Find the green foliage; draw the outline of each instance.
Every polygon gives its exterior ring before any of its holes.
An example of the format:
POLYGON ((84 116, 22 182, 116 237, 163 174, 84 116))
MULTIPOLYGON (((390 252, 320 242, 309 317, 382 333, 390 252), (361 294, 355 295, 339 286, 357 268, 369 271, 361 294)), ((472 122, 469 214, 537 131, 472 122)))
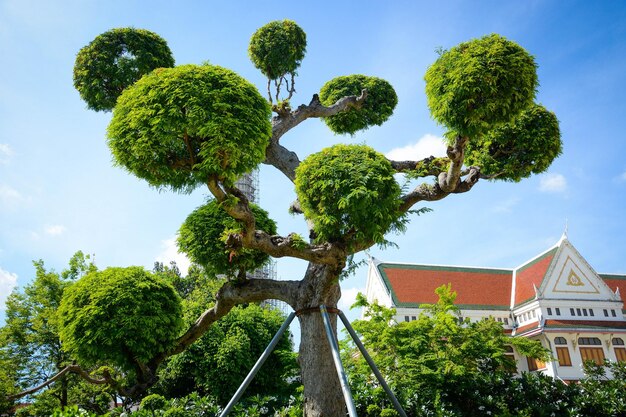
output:
POLYGON ((306 158, 296 170, 295 187, 304 215, 313 222, 317 241, 336 241, 349 233, 355 241, 383 243, 386 232, 403 230, 405 217, 399 213, 400 199, 400 188, 393 176, 394 172, 389 162, 383 155, 364 145, 334 145, 306 158))
POLYGON ((486 132, 499 124, 508 122, 522 111, 532 104, 538 84, 534 59, 525 49, 497 34, 492 34, 482 38, 463 43, 447 51, 443 51, 437 60, 427 71, 425 76, 428 104, 433 118, 439 123, 460 134, 471 138, 486 132))
POLYGON ((174 60, 170 50, 165 41, 156 34, 146 30, 130 28, 113 29, 98 36, 88 45, 82 48, 77 55, 74 70, 74 85, 90 109, 98 111, 110 111, 115 105, 118 97, 122 91, 133 84, 144 75, 159 67, 174 67, 174 60))
POLYGON ((325 122, 333 132, 340 134, 347 133, 351 134, 374 125, 382 125, 392 114, 397 104, 398 99, 394 89, 388 82, 380 78, 362 75, 350 75, 335 78, 327 82, 320 90, 320 102, 328 107, 343 97, 354 95, 359 96, 363 89, 367 89, 367 98, 360 109, 353 108, 330 117, 324 118, 325 122))
POLYGON ((164 412, 163 417, 189 417, 189 413, 184 409, 179 407, 173 407, 164 412))
MULTIPOLYGON (((501 397, 494 399, 494 395, 512 384, 513 374, 507 370, 511 365, 506 355, 506 345, 514 345, 520 352, 546 360, 551 356, 538 342, 523 338, 512 338, 504 334, 501 324, 492 319, 475 322, 459 319, 459 310, 454 304, 456 293, 447 285, 436 290, 440 300, 435 304, 420 306, 425 310, 416 321, 392 323, 396 311, 376 304, 369 304, 362 295, 358 296, 356 305, 365 307, 365 320, 358 320, 352 324, 361 336, 368 350, 410 415, 482 416, 499 410, 507 404, 501 397)), ((370 384, 370 372, 362 359, 354 357, 354 347, 348 347, 343 354, 357 400, 360 412, 366 415, 369 405, 374 404, 384 409, 392 408, 381 389, 370 384)))
POLYGON ((257 69, 270 79, 275 80, 280 78, 288 74, 295 75, 297 69, 300 65, 306 51, 306 34, 296 23, 290 20, 283 20, 281 21, 274 21, 267 24, 258 29, 252 36, 248 50, 250 58, 257 69))
POLYGON ((605 360, 604 366, 600 366, 588 360, 584 365, 585 377, 578 386, 579 390, 579 395, 574 399, 577 407, 579 416, 588 416, 601 417, 622 416, 626 415, 626 362, 613 362, 605 360))
POLYGON ((167 405, 167 400, 163 396, 156 394, 152 394, 143 398, 140 405, 141 409, 149 410, 153 415, 158 410, 163 410, 167 405))
MULTIPOLYGON (((235 307, 230 313, 210 327, 204 335, 184 352, 171 358, 159 374, 159 381, 153 390, 167 397, 181 397, 189 394, 194 390, 205 396, 213 396, 223 406, 228 402, 284 321, 284 315, 277 311, 255 305, 235 307)), ((285 334, 246 391, 246 396, 271 393, 277 398, 277 405, 285 404, 293 393, 297 366, 290 336, 285 334)))
POLYGON ((96 414, 89 413, 85 410, 81 409, 77 406, 71 406, 55 409, 51 416, 52 417, 96 417, 96 414))
POLYGON ((136 361, 145 362, 154 355, 169 348, 182 328, 182 311, 180 299, 171 285, 140 267, 127 268, 108 268, 104 271, 88 273, 66 290, 59 311, 60 337, 65 349, 87 364, 110 363, 130 371, 136 365, 136 361))
POLYGON ((125 90, 119 98, 108 129, 108 143, 116 163, 153 186, 168 188, 176 191, 189 192, 211 178, 232 183, 240 176, 256 167, 264 158, 271 134, 270 107, 252 84, 228 69, 211 65, 185 65, 172 68, 155 70, 125 90))
MULTIPOLYGON (((242 248, 235 252, 226 248, 224 240, 232 233, 241 233, 242 228, 238 221, 234 219, 224 211, 218 202, 212 200, 193 211, 187 218, 179 230, 177 242, 180 250, 185 253, 195 262, 208 268, 216 274, 225 274, 229 276, 235 276, 240 269, 250 271, 254 270, 269 262, 269 255, 256 250, 242 248)), ((272 235, 276 233, 276 223, 268 217, 267 212, 254 204, 250 204, 250 208, 255 217, 256 223, 256 228, 272 235)))
POLYGON ((484 137, 479 140, 469 142, 467 146, 465 164, 481 166, 481 172, 487 175, 493 175, 498 179, 518 182, 523 178, 546 171, 554 159, 561 154, 562 146, 558 121, 555 115, 539 105, 532 105, 509 123, 501 125, 486 133, 484 137))

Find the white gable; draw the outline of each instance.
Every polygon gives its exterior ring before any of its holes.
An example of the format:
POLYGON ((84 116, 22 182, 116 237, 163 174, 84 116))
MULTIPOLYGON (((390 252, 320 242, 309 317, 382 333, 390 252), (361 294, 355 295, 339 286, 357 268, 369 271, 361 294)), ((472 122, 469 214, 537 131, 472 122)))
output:
POLYGON ((384 283, 379 271, 378 268, 379 261, 372 257, 371 257, 368 263, 368 273, 366 285, 366 299, 370 302, 376 302, 387 307, 393 307, 393 302, 389 290, 384 283))
POLYGON ((604 282, 587 262, 569 242, 567 239, 562 239, 556 254, 538 291, 542 298, 547 299, 598 300, 608 300, 613 301, 620 299, 604 282))

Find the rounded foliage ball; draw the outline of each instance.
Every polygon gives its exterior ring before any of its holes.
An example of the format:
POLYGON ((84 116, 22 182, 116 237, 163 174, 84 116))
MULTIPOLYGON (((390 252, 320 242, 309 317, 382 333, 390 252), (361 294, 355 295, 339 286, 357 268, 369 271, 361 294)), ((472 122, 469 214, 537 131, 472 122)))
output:
POLYGON ((383 243, 385 234, 389 231, 403 230, 404 217, 399 211, 401 190, 394 178, 394 171, 390 163, 383 155, 364 145, 346 145, 340 144, 325 149, 306 158, 297 169, 295 182, 296 190, 301 207, 306 217, 313 221, 317 241, 336 241, 350 233, 357 241, 383 243))
POLYGON ((482 38, 463 43, 447 51, 442 52, 438 59, 427 71, 425 77, 428 103, 432 116, 437 122, 462 135, 472 137, 484 133, 498 124, 508 122, 533 102, 538 84, 534 58, 521 46, 495 33, 482 38))
POLYGON ((180 297, 170 284, 140 267, 128 267, 126 268, 109 268, 89 273, 77 281, 65 291, 59 308, 60 338, 64 348, 73 354, 80 360, 89 364, 108 363, 118 366, 125 370, 133 370, 134 358, 145 363, 155 355, 168 349, 179 335, 182 328, 182 310, 180 297))
POLYGON ((323 105, 330 106, 343 97, 354 95, 359 96, 367 88, 367 96, 361 108, 353 108, 330 117, 324 119, 326 123, 333 132, 340 134, 348 133, 353 134, 357 131, 376 125, 380 126, 392 115, 398 101, 397 95, 391 84, 380 78, 362 75, 350 75, 335 78, 327 82, 320 91, 320 100, 323 105))
POLYGON ((271 135, 270 106, 253 85, 232 71, 218 66, 208 65, 185 65, 172 68, 155 70, 124 91, 118 100, 108 130, 108 143, 116 163, 156 187, 188 192, 214 178, 220 181, 234 181, 243 174, 252 170, 265 158, 265 151, 271 135))
POLYGON ((146 30, 130 28, 113 29, 98 36, 89 44, 81 49, 77 55, 73 71, 74 85, 90 109, 98 111, 110 111, 115 105, 118 97, 122 91, 134 83, 144 75, 157 68, 174 66, 174 60, 166 41, 154 33, 146 30))
POLYGON ((284 20, 270 22, 257 30, 253 35, 250 42, 248 51, 250 58, 257 69, 270 79, 278 79, 287 74, 294 74, 301 63, 306 51, 306 34, 296 23, 290 20, 284 20))
POLYGON ((150 394, 142 399, 140 404, 140 408, 150 411, 154 413, 156 411, 165 409, 167 405, 167 399, 159 394, 150 394))
MULTIPOLYGON (((234 277, 241 268, 251 272, 269 262, 269 256, 263 252, 251 249, 243 248, 234 253, 226 248, 225 241, 229 233, 241 233, 242 227, 239 222, 226 213, 215 200, 211 200, 191 213, 180 228, 178 235, 178 245, 180 250, 188 255, 191 260, 212 270, 217 274, 223 274, 234 277)), ((267 212, 254 204, 249 204, 256 221, 256 228, 272 235, 276 234, 276 223, 269 217, 267 212)))
POLYGON ((490 131, 478 140, 469 142, 466 151, 465 164, 480 166, 483 174, 494 176, 497 179, 517 182, 526 177, 546 171, 556 157, 562 153, 562 144, 560 134, 559 124, 555 114, 547 110, 543 106, 534 104, 509 123, 497 127, 490 131))

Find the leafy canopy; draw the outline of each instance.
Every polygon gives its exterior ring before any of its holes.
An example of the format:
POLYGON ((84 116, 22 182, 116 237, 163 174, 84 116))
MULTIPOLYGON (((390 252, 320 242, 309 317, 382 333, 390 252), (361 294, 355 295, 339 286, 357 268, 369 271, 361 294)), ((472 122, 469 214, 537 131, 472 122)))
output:
POLYGON ((481 135, 495 126, 509 121, 530 105, 533 101, 538 83, 534 59, 525 49, 497 34, 492 34, 482 38, 463 43, 447 51, 443 51, 437 60, 427 71, 425 77, 427 98, 432 117, 439 123, 462 136, 472 137, 481 135))
POLYGON ((144 75, 159 67, 174 67, 174 60, 165 40, 154 33, 146 30, 130 28, 117 28, 106 32, 98 36, 88 45, 82 48, 77 55, 74 68, 74 85, 90 109, 97 111, 110 111, 115 105, 118 97, 124 89, 130 86, 144 75))
POLYGON ((86 364, 109 363, 131 371, 136 361, 144 362, 150 359, 156 354, 169 348, 182 329, 182 310, 180 298, 170 284, 140 267, 128 267, 126 268, 108 268, 102 271, 89 273, 72 285, 64 292, 59 312, 60 340, 65 348, 86 364))
POLYGON ((304 215, 313 222, 317 241, 336 241, 348 233, 360 242, 384 243, 384 236, 388 231, 403 230, 405 216, 399 212, 401 189, 393 177, 394 172, 389 161, 381 154, 366 145, 347 145, 339 144, 327 148, 306 158, 296 170, 295 188, 304 215))
POLYGON ((228 69, 212 65, 186 65, 173 68, 159 69, 145 76, 123 92, 115 107, 108 131, 108 143, 116 163, 156 187, 166 187, 178 191, 190 191, 206 182, 208 177, 214 177, 222 181, 230 182, 257 166, 264 158, 271 134, 270 107, 252 84, 228 69))
POLYGON ((374 125, 382 125, 392 114, 397 104, 398 99, 394 89, 388 82, 380 78, 362 75, 351 75, 337 77, 327 82, 320 90, 320 100, 323 105, 329 106, 344 97, 354 95, 359 96, 363 90, 367 88, 367 97, 361 108, 353 108, 330 117, 324 118, 325 122, 332 131, 339 134, 347 133, 351 134, 374 125))
POLYGON ((306 51, 306 34, 296 23, 290 20, 283 20, 281 21, 273 21, 263 26, 256 31, 251 38, 248 51, 250 58, 257 69, 258 69, 271 80, 276 80, 288 74, 295 75, 297 69, 300 65, 306 51))
POLYGON ((469 142, 466 152, 466 164, 480 166, 481 172, 487 175, 495 175, 500 179, 518 182, 523 178, 546 171, 556 157, 561 154, 562 148, 559 125, 555 114, 547 110, 543 106, 534 104, 509 123, 501 125, 486 133, 483 140, 469 142))
MULTIPOLYGON (((180 250, 189 256, 191 260, 211 270, 216 274, 225 274, 232 277, 241 269, 252 271, 266 264, 269 260, 269 255, 257 250, 242 248, 236 252, 226 249, 225 240, 229 234, 241 233, 242 227, 239 222, 225 212, 218 202, 212 200, 193 211, 187 218, 179 230, 177 242, 180 250)), ((276 233, 276 223, 268 217, 267 212, 254 204, 249 204, 256 221, 256 228, 272 235, 276 233)))

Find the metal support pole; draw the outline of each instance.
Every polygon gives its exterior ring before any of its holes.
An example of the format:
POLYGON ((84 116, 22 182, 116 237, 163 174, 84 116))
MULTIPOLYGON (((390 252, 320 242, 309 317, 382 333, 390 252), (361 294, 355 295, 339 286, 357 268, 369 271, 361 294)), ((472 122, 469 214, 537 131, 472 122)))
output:
POLYGON ((341 310, 339 311, 339 315, 345 327, 357 346, 383 388, 392 402, 396 410, 397 410, 401 417, 407 417, 407 416, 397 399, 389 387, 362 343, 346 317, 341 310))
POLYGON ((324 305, 320 305, 320 310, 324 323, 328 340, 332 351, 334 361, 340 381, 341 386, 346 404, 348 408, 349 417, 357 417, 356 409, 353 401, 346 374, 343 368, 339 352, 338 344, 332 329, 329 316, 326 308, 324 305))
POLYGON ((293 311, 287 318, 274 337, 266 349, 258 360, 241 385, 220 415, 220 417, 226 417, 230 412, 234 406, 239 400, 250 383, 273 350, 288 327, 296 315, 293 311))

